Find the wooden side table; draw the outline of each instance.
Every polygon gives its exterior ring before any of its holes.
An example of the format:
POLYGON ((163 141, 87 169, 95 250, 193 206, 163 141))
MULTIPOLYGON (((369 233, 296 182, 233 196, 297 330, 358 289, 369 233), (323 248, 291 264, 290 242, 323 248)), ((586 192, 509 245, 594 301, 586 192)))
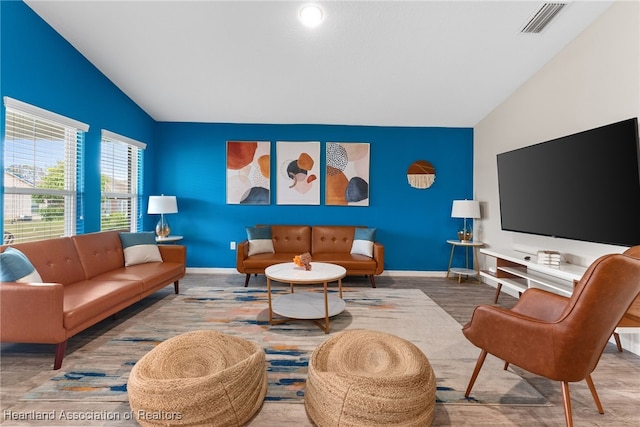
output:
POLYGON ((479 247, 483 246, 483 242, 471 241, 447 240, 447 243, 451 245, 451 252, 447 274, 446 278, 449 279, 451 275, 458 275, 458 283, 462 281, 462 276, 466 276, 468 277, 475 276, 477 281, 481 283, 477 250, 479 247), (458 247, 465 247, 465 268, 453 267, 452 269, 452 262, 455 250, 458 247), (469 266, 469 248, 472 248, 473 252, 473 262, 475 265, 475 269, 469 266))

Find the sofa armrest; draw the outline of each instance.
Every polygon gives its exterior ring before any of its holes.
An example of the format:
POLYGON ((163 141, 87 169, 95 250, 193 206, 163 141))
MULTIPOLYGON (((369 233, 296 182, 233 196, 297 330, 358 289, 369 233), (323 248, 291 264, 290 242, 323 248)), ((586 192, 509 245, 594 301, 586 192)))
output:
POLYGON ((236 247, 236 267, 239 273, 246 273, 244 269, 244 261, 248 256, 249 243, 247 239, 246 241, 239 242, 236 247))
POLYGON ((0 341, 5 342, 40 343, 59 343, 66 340, 67 336, 63 321, 64 309, 64 285, 57 283, 29 283, 1 282, 0 287, 0 341))
POLYGON ((373 250, 373 258, 376 262, 376 270, 375 275, 381 275, 384 270, 384 246, 380 243, 374 241, 373 250))
POLYGON ((182 245, 166 245, 160 244, 158 246, 163 262, 169 262, 180 263, 186 266, 186 247, 182 245))

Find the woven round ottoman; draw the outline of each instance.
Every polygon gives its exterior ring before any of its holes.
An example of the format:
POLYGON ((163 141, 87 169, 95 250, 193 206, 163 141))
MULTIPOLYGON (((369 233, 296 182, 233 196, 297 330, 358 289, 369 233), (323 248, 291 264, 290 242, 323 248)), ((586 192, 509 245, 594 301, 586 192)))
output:
POLYGON ((265 352, 261 347, 247 340, 210 330, 202 330, 183 334, 164 341, 140 359, 131 370, 127 386, 129 401, 134 416, 140 425, 145 426, 243 426, 261 408, 267 388, 265 352))
POLYGON ((434 415, 436 380, 432 367, 423 352, 411 342, 390 334, 371 330, 347 330, 332 337, 316 348, 310 359, 304 400, 307 413, 317 426, 360 426, 364 427, 387 426, 411 426, 422 427, 430 425, 434 415))

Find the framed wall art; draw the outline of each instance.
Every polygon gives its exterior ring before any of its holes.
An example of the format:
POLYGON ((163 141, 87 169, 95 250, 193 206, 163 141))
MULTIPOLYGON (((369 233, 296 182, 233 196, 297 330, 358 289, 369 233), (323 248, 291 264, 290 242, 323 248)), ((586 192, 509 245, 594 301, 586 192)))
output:
POLYGON ((226 204, 270 205, 270 149, 271 143, 267 141, 227 141, 226 170, 226 204))
POLYGON ((326 166, 325 205, 360 206, 369 206, 369 189, 370 147, 369 143, 343 142, 326 142, 326 166))
POLYGON ((276 147, 277 176, 276 181, 276 199, 278 205, 320 205, 320 182, 319 177, 320 141, 298 142, 292 142, 278 141, 276 147))

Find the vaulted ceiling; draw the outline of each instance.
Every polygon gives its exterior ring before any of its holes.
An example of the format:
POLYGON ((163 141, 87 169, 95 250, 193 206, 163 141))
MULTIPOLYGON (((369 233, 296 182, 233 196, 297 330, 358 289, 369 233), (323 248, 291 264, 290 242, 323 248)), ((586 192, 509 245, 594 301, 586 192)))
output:
POLYGON ((342 124, 361 125, 473 127, 591 24, 611 5, 612 1, 569 1, 542 32, 533 34, 520 31, 544 3, 537 1, 319 1, 324 11, 324 22, 314 29, 303 26, 296 16, 303 2, 279 1, 136 1, 129 0, 49 1, 25 0, 27 4, 155 120, 185 122, 342 124))

